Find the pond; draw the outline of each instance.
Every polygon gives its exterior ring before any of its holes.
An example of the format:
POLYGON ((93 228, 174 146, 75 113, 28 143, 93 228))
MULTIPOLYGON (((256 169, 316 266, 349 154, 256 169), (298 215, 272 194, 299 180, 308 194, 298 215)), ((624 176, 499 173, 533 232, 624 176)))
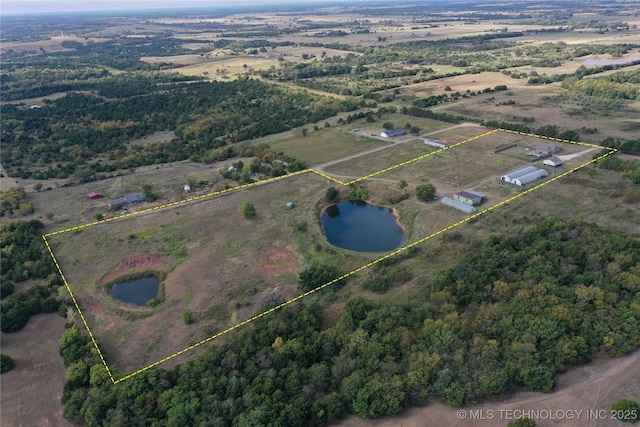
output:
POLYGON ((625 64, 640 60, 640 57, 636 56, 630 56, 628 57, 612 59, 589 59, 582 62, 582 65, 588 66, 597 65, 601 66, 602 65, 612 65, 625 64))
POLYGON ((109 292, 112 297, 120 301, 141 306, 146 306, 149 301, 157 297, 159 286, 159 280, 154 277, 146 277, 112 285, 109 292))
POLYGON ((321 223, 323 231, 330 244, 345 249, 362 252, 386 252, 400 247, 405 238, 405 232, 391 209, 387 207, 375 206, 362 201, 344 201, 326 208, 321 215, 321 223))

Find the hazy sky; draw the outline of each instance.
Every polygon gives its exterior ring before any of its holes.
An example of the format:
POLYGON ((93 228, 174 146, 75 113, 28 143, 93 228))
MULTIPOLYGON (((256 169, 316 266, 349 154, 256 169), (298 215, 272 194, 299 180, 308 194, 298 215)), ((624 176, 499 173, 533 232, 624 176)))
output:
POLYGON ((171 8, 185 8, 225 6, 258 4, 263 5, 289 3, 295 4, 310 3, 318 3, 318 0, 311 1, 307 0, 196 0, 131 0, 127 1, 119 0, 0 0, 0 13, 7 14, 66 12, 72 11, 81 12, 101 10, 125 10, 171 8))

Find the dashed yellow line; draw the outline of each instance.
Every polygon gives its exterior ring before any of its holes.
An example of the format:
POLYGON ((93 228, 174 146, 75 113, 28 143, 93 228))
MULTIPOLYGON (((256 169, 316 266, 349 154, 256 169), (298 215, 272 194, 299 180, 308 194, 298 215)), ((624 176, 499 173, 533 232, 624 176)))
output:
POLYGON ((96 341, 93 334, 79 305, 69 285, 51 248, 47 240, 46 236, 43 235, 42 237, 50 255, 51 256, 60 276, 61 277, 66 288, 69 293, 85 327, 87 330, 91 340, 107 372, 109 377, 114 384, 116 382, 96 341))
POLYGON ((362 181, 367 179, 389 171, 406 165, 428 157, 451 149, 469 142, 483 137, 498 131, 498 129, 494 129, 485 133, 467 139, 462 141, 420 156, 411 159, 397 164, 381 170, 359 178, 357 178, 347 183, 347 185, 362 181))
POLYGON ((268 179, 182 200, 107 219, 73 227, 43 235, 44 242, 69 293, 88 333, 110 378, 114 384, 125 380, 222 336, 319 291, 378 263, 405 251, 428 240, 493 210, 546 185, 616 152, 616 149, 604 147, 573 141, 502 129, 493 130, 412 159, 346 183, 316 170, 309 169, 278 177, 268 179), (73 293, 48 242, 47 237, 104 223, 155 210, 186 203, 275 181, 289 177, 309 172, 313 172, 325 178, 343 185, 348 185, 408 164, 488 135, 500 131, 596 148, 606 148, 608 152, 570 170, 558 175, 505 200, 476 213, 403 247, 400 248, 311 290, 301 294, 279 305, 254 316, 153 363, 116 380, 113 376, 73 293))
POLYGON ((219 195, 269 183, 313 171, 310 169, 294 172, 282 176, 270 178, 252 183, 240 185, 238 186, 202 195, 191 197, 183 200, 171 202, 161 205, 152 207, 142 210, 120 215, 102 220, 72 227, 49 233, 43 235, 46 237, 86 228, 96 225, 118 220, 160 209, 192 202, 195 201, 213 197, 219 195))

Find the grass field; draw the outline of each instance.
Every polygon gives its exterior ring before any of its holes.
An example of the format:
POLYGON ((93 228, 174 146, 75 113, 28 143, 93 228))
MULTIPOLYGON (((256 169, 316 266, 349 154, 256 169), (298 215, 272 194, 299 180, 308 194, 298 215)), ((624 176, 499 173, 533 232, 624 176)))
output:
MULTIPOLYGON (((324 170, 327 173, 342 176, 350 176, 356 178, 373 173, 391 166, 405 161, 437 150, 437 148, 426 144, 420 139, 405 136, 402 138, 411 139, 390 149, 379 152, 369 154, 347 161, 327 166, 324 170)), ((488 129, 473 126, 471 127, 463 127, 437 134, 433 137, 444 142, 453 143, 462 141, 470 137, 484 133, 488 129)))
POLYGON ((292 136, 283 140, 269 143, 271 150, 278 152, 282 151, 287 155, 295 158, 304 161, 311 166, 388 144, 387 142, 353 133, 348 131, 347 125, 337 128, 321 129, 318 131, 310 131, 305 137, 299 136, 292 136))

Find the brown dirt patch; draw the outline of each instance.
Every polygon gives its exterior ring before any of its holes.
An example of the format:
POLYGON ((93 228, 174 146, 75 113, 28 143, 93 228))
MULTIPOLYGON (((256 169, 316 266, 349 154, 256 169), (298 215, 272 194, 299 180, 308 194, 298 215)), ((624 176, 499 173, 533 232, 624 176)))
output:
POLYGON ((170 260, 168 258, 149 254, 135 254, 130 256, 114 269, 110 271, 106 276, 105 274, 103 281, 107 283, 126 273, 130 273, 138 271, 151 270, 153 269, 158 270, 163 270, 169 267, 170 260))
POLYGON ((270 277, 276 277, 288 274, 293 274, 297 269, 297 262, 293 253, 284 249, 276 248, 271 248, 261 258, 256 261, 256 266, 263 272, 270 277))
POLYGON ((58 353, 58 344, 64 330, 65 319, 56 314, 40 314, 31 317, 26 326, 16 333, 2 333, 2 351, 14 359, 15 365, 12 371, 2 374, 2 392, 0 396, 0 426, 35 426, 70 427, 73 426, 62 417, 63 408, 61 401, 63 386, 66 380, 65 369, 61 358, 58 353))

